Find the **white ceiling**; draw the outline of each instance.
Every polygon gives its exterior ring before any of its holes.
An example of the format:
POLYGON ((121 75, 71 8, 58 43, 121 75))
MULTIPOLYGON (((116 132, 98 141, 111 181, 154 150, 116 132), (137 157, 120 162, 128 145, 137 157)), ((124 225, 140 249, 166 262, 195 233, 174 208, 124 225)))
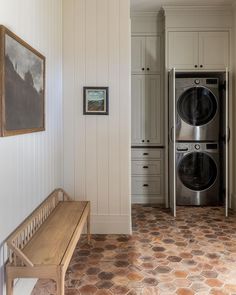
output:
POLYGON ((230 4, 236 0, 131 0, 131 11, 156 11, 160 9, 163 5, 212 5, 225 5, 230 4))

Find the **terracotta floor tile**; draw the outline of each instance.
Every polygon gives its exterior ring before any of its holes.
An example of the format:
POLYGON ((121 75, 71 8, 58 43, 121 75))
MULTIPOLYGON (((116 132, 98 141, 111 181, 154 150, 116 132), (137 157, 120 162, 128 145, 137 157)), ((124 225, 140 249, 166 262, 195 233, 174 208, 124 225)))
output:
POLYGON ((191 289, 185 288, 179 288, 176 293, 179 295, 194 295, 194 293, 191 289))
POLYGON ((85 295, 92 295, 96 293, 98 289, 94 286, 92 285, 86 285, 84 286, 79 289, 80 293, 84 294, 85 295))
MULTIPOLYGON (((169 210, 157 206, 143 205, 133 205, 132 215, 133 223, 133 235, 93 235, 91 245, 87 244, 85 235, 81 237, 70 263, 65 280, 65 295, 172 295, 236 295, 236 214, 231 213, 229 218, 225 220, 223 208, 205 208, 177 207, 177 219, 172 218, 169 210)), ((39 280, 31 295, 56 295, 56 284, 50 280, 39 280)))
POLYGON ((206 280, 206 284, 210 286, 211 287, 221 287, 223 284, 223 282, 217 279, 211 278, 213 279, 208 279, 206 280))
POLYGON ((179 270, 176 270, 174 273, 174 275, 178 278, 186 278, 188 276, 188 272, 179 270))

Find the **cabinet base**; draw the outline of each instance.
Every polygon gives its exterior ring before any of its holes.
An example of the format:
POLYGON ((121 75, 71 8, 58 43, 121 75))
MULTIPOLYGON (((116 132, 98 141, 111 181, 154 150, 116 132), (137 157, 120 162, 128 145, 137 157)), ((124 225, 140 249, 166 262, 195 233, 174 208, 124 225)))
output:
POLYGON ((164 196, 156 195, 148 195, 150 196, 144 195, 132 195, 132 196, 131 200, 132 204, 155 204, 164 205, 165 203, 165 201, 164 196))

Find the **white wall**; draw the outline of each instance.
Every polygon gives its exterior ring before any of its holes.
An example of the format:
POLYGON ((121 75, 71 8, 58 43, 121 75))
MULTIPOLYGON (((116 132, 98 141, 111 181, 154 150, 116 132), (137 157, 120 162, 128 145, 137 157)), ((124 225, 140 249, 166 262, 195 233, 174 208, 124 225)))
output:
POLYGON ((91 201, 92 211, 92 231, 98 233, 130 233, 130 119, 131 115, 130 106, 130 23, 129 18, 130 6, 129 0, 63 0, 64 22, 64 26, 64 113, 64 187, 75 199, 80 200, 86 199, 91 201), (83 86, 110 86, 110 116, 83 116, 83 86))
POLYGON ((7 138, 0 138, 0 253, 0 294, 2 295, 4 282, 3 277, 3 265, 5 253, 1 245, 10 233, 53 189, 62 185, 62 88, 61 84, 62 64, 62 21, 61 0, 0 0, 0 23, 6 26, 27 42, 46 56, 46 131, 44 132, 9 137, 7 138))

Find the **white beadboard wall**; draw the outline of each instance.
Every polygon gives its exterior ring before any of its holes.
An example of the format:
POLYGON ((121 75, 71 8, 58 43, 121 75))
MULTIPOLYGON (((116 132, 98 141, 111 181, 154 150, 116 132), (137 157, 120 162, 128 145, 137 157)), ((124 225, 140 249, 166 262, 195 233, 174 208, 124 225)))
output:
POLYGON ((130 168, 130 120, 131 114, 130 107, 131 103, 130 94, 130 0, 63 0, 64 26, 63 38, 64 50, 64 76, 63 80, 64 84, 64 188, 77 200, 90 200, 92 209, 92 232, 97 233, 131 233, 130 168), (109 116, 83 116, 83 86, 109 86, 109 116))
MULTIPOLYGON (((62 100, 62 5, 61 0, 0 0, 0 24, 4 25, 46 56, 46 131, 44 132, 15 136, 4 138, 0 138, 0 208, 0 295, 4 294, 4 261, 6 257, 6 252, 3 246, 4 241, 13 229, 22 222, 25 217, 54 189, 62 185, 62 100)), ((27 295, 24 291, 22 294, 27 295)))

